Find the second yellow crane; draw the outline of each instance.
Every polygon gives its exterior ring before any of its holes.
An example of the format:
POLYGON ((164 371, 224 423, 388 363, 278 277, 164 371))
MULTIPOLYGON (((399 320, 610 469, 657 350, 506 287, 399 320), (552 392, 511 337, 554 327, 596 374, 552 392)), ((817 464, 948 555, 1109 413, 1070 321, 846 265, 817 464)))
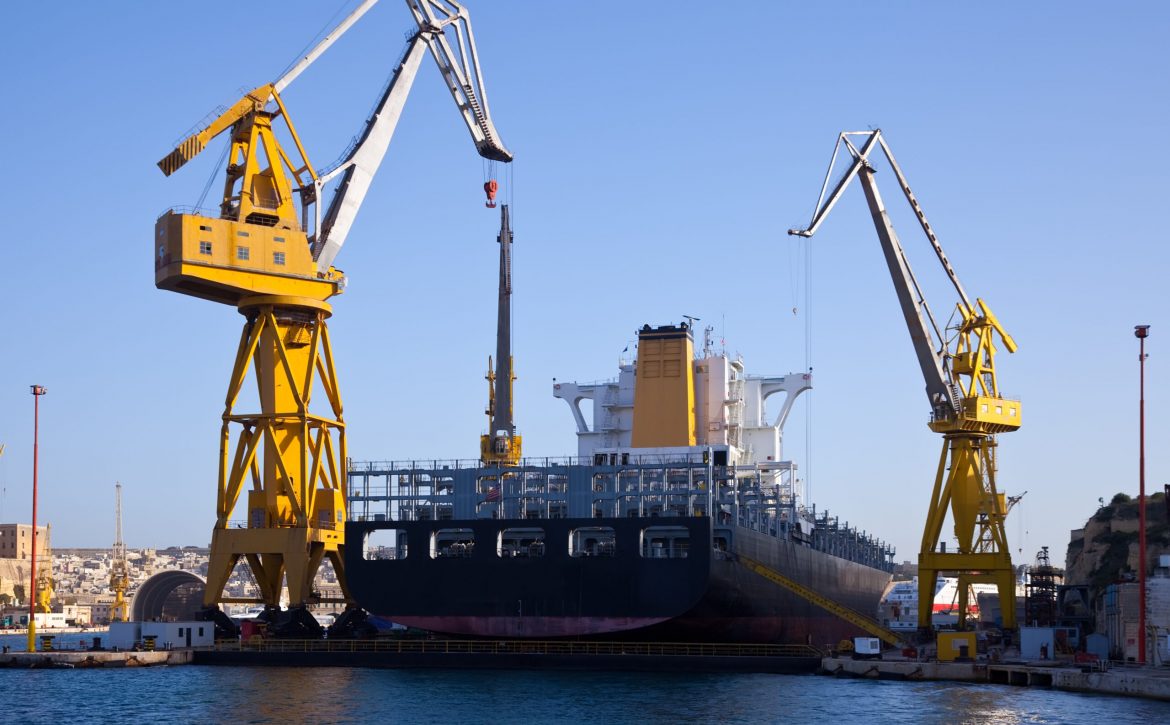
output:
POLYGON ((969 583, 993 583, 998 589, 1004 629, 1016 627, 1015 578, 1004 528, 1008 507, 996 484, 996 434, 1018 430, 1021 423, 1021 402, 1003 397, 999 391, 996 365, 997 339, 1010 354, 1018 348, 982 299, 970 300, 879 130, 841 133, 809 228, 788 230, 790 234, 811 238, 854 177, 860 180, 926 386, 931 409, 929 428, 944 437, 922 539, 918 565, 918 619, 920 630, 930 627, 936 580, 942 572, 955 572, 959 580, 959 622, 967 621, 969 583), (876 171, 870 160, 881 150, 958 297, 957 322, 948 341, 931 312, 889 218, 874 178, 876 171), (826 194, 838 154, 843 148, 851 161, 831 193, 826 194), (940 539, 949 512, 958 549, 948 550, 940 539))

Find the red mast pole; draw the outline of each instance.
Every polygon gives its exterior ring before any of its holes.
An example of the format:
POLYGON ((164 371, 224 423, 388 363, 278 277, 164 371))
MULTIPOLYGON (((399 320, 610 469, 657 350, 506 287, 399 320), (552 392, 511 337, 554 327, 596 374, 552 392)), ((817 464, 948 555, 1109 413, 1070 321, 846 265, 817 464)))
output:
POLYGON ((1149 333, 1149 325, 1136 325, 1135 336, 1139 339, 1140 349, 1139 358, 1140 380, 1139 409, 1139 561, 1138 579, 1139 583, 1139 625, 1138 658, 1139 664, 1146 664, 1146 514, 1145 481, 1144 428, 1144 364, 1146 356, 1144 352, 1144 342, 1149 333))
POLYGON ((34 397, 34 445, 33 468, 32 523, 32 544, 31 551, 29 599, 29 618, 27 634, 27 652, 35 652, 35 610, 37 597, 36 582, 36 561, 38 545, 37 528, 37 484, 39 433, 39 397, 48 392, 45 387, 37 385, 30 385, 31 392, 34 397))

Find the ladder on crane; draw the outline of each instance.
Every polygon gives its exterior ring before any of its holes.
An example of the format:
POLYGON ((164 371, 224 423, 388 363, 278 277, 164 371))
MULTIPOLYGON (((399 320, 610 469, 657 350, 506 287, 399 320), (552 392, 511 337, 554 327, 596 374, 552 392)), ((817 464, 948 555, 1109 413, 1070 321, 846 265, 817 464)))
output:
POLYGON ((737 559, 745 567, 773 583, 792 592, 802 598, 859 628, 871 635, 894 647, 903 646, 903 640, 895 633, 883 627, 872 618, 837 602, 755 560, 740 554, 737 559))

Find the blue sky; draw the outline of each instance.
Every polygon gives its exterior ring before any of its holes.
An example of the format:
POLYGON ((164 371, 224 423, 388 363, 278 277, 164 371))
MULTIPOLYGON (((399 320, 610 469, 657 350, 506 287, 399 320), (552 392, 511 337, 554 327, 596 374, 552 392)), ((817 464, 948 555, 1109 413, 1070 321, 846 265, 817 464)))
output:
MULTIPOLYGON (((1021 348, 1000 358, 1002 391, 1023 399, 1024 428, 1000 441, 1000 488, 1028 493, 1007 525, 1013 553, 1026 562, 1045 544, 1062 558, 1069 532, 1093 513, 1098 498, 1137 490, 1137 323, 1152 324, 1147 369, 1148 486, 1170 482, 1163 346, 1170 346, 1167 294, 1166 174, 1156 164, 1161 126, 1170 114, 1165 51, 1170 7, 1162 3, 780 3, 470 3, 496 127, 517 157, 510 184, 515 234, 516 418, 529 455, 575 454, 572 417, 564 403, 551 397, 551 378, 585 381, 615 376, 618 355, 640 325, 678 322, 685 313, 711 321, 755 374, 779 374, 804 368, 810 314, 816 391, 789 422, 788 452, 810 477, 815 502, 897 545, 900 559, 915 559, 940 441, 928 429, 922 383, 860 190, 852 188, 807 249, 784 232, 807 221, 837 132, 881 126, 970 294, 986 298, 1021 348)), ((52 522, 57 546, 105 546, 113 539, 114 481, 124 483, 125 537, 130 547, 207 543, 213 519, 219 416, 242 317, 228 308, 153 288, 153 220, 169 206, 195 203, 215 166, 221 143, 169 179, 153 165, 205 112, 274 77, 333 15, 340 2, 65 3, 8 8, 6 27, 21 29, 0 48, 8 110, 0 118, 0 149, 8 172, 6 310, 0 386, 2 520, 29 519, 33 382, 49 386, 42 407, 41 520, 52 522)), ((485 362, 493 347, 498 215, 482 208, 483 167, 430 59, 426 60, 383 166, 338 263, 351 280, 331 322, 354 459, 474 457, 485 422, 485 362)), ((311 158, 320 166, 337 157, 356 133, 400 52, 412 19, 401 2, 384 1, 284 94, 311 158)), ((887 172, 878 180, 936 311, 953 303, 887 172)))

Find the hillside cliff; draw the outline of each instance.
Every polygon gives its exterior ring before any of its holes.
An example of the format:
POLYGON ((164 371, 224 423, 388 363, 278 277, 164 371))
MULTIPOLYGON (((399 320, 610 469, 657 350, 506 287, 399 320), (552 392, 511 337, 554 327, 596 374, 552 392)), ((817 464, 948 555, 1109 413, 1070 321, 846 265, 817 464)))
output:
MULTIPOLYGON (((1098 592, 1111 582, 1136 579, 1139 557, 1138 529, 1139 519, 1138 501, 1118 492, 1107 505, 1102 505, 1081 529, 1073 531, 1066 555, 1065 584, 1087 584, 1098 592)), ((1157 493, 1147 497, 1146 507, 1147 549, 1147 575, 1157 566, 1158 555, 1170 553, 1170 521, 1165 494, 1157 493)))

